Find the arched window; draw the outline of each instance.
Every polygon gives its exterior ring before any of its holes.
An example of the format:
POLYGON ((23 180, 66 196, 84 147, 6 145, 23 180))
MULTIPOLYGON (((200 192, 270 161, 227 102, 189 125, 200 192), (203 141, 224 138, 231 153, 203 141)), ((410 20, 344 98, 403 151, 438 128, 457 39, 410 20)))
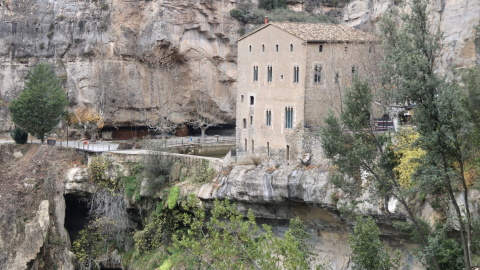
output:
POLYGON ((243 128, 246 129, 247 125, 247 121, 244 117, 243 122, 243 128))
POLYGON ((249 45, 249 52, 252 52, 252 47, 253 46, 249 45))
POLYGON ((267 68, 267 82, 272 82, 273 78, 273 69, 271 65, 268 65, 267 68))
POLYGON ((290 51, 293 52, 293 44, 290 44, 290 51))
POLYGON ((262 52, 265 52, 265 46, 266 45, 262 44, 262 52))
POLYGON ((271 110, 267 110, 266 113, 266 126, 271 126, 271 110))
POLYGON ((279 46, 280 45, 276 44, 276 52, 280 51, 279 50, 279 46))
POLYGON ((298 83, 299 81, 299 67, 296 65, 294 65, 294 76, 293 81, 294 83, 298 83))
POLYGON ((293 108, 291 107, 285 107, 285 128, 288 129, 292 129, 293 127, 293 108))
POLYGON ((314 83, 321 83, 322 75, 322 66, 317 64, 315 64, 314 69, 314 83))

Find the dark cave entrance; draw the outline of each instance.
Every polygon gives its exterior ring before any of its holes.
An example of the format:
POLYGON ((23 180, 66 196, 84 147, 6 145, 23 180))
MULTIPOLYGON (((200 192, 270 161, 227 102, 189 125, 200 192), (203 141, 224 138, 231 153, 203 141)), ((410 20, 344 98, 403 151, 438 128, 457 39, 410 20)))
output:
POLYGON ((65 214, 65 227, 67 230, 72 244, 77 238, 78 240, 79 232, 85 228, 88 223, 89 219, 89 198, 85 196, 81 196, 70 194, 64 195, 66 205, 65 214))

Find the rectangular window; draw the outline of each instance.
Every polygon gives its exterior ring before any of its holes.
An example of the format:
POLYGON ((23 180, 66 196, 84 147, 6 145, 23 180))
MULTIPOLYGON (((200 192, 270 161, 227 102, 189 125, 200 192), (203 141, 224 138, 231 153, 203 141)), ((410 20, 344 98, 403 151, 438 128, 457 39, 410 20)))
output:
POLYGON ((251 143, 252 144, 251 147, 251 152, 253 155, 254 151, 254 140, 252 140, 251 143))
POLYGON ((298 66, 294 66, 294 83, 298 83, 299 81, 299 68, 298 66))
POLYGON ((268 82, 272 82, 273 76, 273 71, 272 66, 267 66, 267 80, 268 82))
POLYGON ((319 52, 323 52, 323 45, 319 45, 319 52))
POLYGON ((258 66, 254 66, 253 69, 254 73, 253 71, 253 81, 256 82, 258 81, 258 66))
POLYGON ((246 129, 247 127, 247 121, 244 117, 243 122, 243 128, 246 129))
POLYGON ((254 97, 252 96, 250 96, 250 105, 254 105, 254 97))
POLYGON ((321 83, 321 78, 322 66, 318 65, 315 65, 314 70, 314 83, 321 83))
POLYGON ((241 101, 243 104, 244 100, 244 95, 241 95, 241 101))
POLYGON ((267 110, 266 113, 266 126, 271 126, 271 110, 267 110))
POLYGON ((285 128, 288 129, 292 129, 293 127, 293 108, 291 107, 286 107, 285 110, 285 128))
POLYGON ((253 116, 250 116, 250 125, 253 125, 253 116))

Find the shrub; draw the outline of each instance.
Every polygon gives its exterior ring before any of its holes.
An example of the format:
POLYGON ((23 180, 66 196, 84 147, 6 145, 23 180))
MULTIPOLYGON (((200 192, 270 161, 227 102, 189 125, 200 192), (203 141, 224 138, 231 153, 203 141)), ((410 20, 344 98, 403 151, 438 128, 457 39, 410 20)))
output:
POLYGON ((95 156, 91 158, 88 169, 88 172, 92 181, 99 183, 106 180, 106 175, 105 171, 107 167, 107 165, 105 157, 101 156, 95 156))
POLYGON ((259 8, 254 6, 250 4, 240 4, 237 9, 230 10, 230 16, 245 24, 249 23, 252 24, 264 24, 264 17, 268 16, 270 21, 287 21, 296 22, 319 23, 337 23, 336 18, 325 15, 311 15, 307 13, 303 12, 297 12, 286 8, 266 9, 259 8))
POLYGON ((28 138, 28 133, 23 129, 19 127, 17 127, 13 129, 10 134, 14 141, 18 144, 24 144, 27 142, 28 138))
POLYGON ((175 207, 176 206, 179 195, 180 187, 178 186, 174 186, 170 189, 170 193, 169 193, 167 202, 168 204, 168 208, 171 210, 173 210, 175 207))
MULTIPOLYGON (((253 165, 257 166, 261 164, 262 163, 262 159, 257 155, 247 155, 244 160, 243 160, 238 164, 243 165, 253 165)), ((276 168, 278 168, 277 166, 276 168)))
POLYGON ((170 169, 173 163, 167 159, 169 158, 161 152, 164 150, 161 143, 150 143, 144 147, 149 150, 148 155, 144 159, 143 163, 144 165, 144 171, 145 175, 150 179, 154 180, 158 184, 162 184, 167 181, 170 173, 170 169))
POLYGON ((284 0, 260 0, 258 6, 260 8, 268 10, 278 9, 282 9, 287 7, 286 5, 286 1, 284 0))
POLYGON ((164 261, 160 267, 159 270, 167 270, 171 269, 173 265, 171 260, 169 259, 168 259, 164 261))
POLYGON ((123 178, 124 184, 125 193, 129 199, 132 199, 134 194, 137 187, 137 179, 135 176, 131 176, 129 177, 125 177, 123 178))
POLYGON ((248 21, 245 16, 245 13, 240 9, 232 9, 230 12, 230 16, 235 19, 243 23, 248 23, 248 21))
POLYGON ((103 3, 101 6, 101 9, 104 10, 108 10, 109 7, 107 3, 103 3))

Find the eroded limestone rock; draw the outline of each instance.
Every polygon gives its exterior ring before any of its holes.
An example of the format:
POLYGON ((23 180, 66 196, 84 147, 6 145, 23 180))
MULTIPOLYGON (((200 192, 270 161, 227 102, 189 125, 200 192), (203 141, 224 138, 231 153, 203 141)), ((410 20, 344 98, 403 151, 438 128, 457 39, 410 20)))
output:
POLYGON ((41 202, 35 218, 33 221, 29 222, 25 225, 25 237, 22 243, 16 251, 16 254, 7 265, 7 269, 18 270, 23 269, 27 269, 27 264, 31 261, 35 259, 40 250, 44 244, 49 226, 50 221, 49 216, 49 203, 47 199, 41 202))
POLYGON ((67 194, 75 194, 80 195, 91 194, 95 191, 94 187, 88 180, 88 167, 75 167, 70 169, 67 173, 65 184, 65 188, 64 193, 67 194))

